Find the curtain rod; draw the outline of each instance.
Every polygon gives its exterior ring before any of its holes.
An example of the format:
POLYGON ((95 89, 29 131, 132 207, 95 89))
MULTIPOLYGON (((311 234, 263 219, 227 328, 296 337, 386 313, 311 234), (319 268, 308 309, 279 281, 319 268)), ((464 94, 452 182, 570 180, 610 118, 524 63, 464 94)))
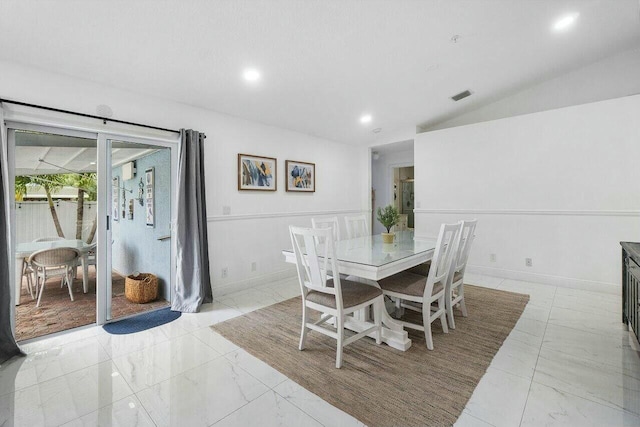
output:
POLYGON ((123 124, 130 125, 152 129, 157 130, 170 132, 175 133, 180 133, 180 131, 153 126, 131 122, 114 119, 93 115, 66 110, 49 107, 28 103, 16 101, 0 98, 0 102, 3 102, 23 106, 31 107, 36 108, 57 112, 75 115, 83 117, 91 118, 95 119, 102 120, 104 125, 108 121, 123 124))

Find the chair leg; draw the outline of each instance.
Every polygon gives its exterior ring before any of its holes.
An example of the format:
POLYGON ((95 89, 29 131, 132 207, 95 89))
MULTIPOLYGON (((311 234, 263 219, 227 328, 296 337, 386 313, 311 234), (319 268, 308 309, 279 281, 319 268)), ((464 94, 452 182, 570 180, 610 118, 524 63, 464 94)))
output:
POLYGON ((442 328, 444 333, 448 333, 447 317, 447 313, 445 305, 445 295, 443 294, 438 300, 438 310, 442 312, 439 318, 441 323, 442 328))
POLYGON ((301 335, 299 345, 299 350, 304 350, 307 331, 309 329, 305 326, 308 322, 308 315, 307 308, 303 301, 302 323, 301 335))
POLYGON ((343 345, 344 333, 344 324, 343 313, 337 313, 336 317, 337 335, 337 345, 336 364, 336 368, 341 368, 342 362, 343 345))
POLYGON ((72 287, 72 281, 71 274, 68 273, 65 278, 62 279, 66 281, 71 301, 74 301, 74 299, 72 287))
POLYGON ((373 306, 374 314, 374 321, 377 328, 376 339, 376 344, 380 345, 382 342, 382 311, 384 308, 384 299, 379 299, 378 301, 374 302, 373 306))
POLYGON ((426 345, 429 350, 434 350, 433 341, 431 327, 431 315, 430 311, 427 306, 427 308, 422 310, 424 329, 426 345))
POLYGON ((396 309, 395 307, 394 317, 400 319, 404 314, 404 309, 402 306, 402 299, 398 298, 397 297, 395 301, 396 309))
MULTIPOLYGON (((41 278, 42 280, 42 282, 39 286, 39 291, 36 307, 39 307, 40 305, 41 298, 45 287, 46 280, 46 276, 44 273, 41 278)), ((39 280, 37 277, 37 281, 39 280)))
POLYGON ((450 291, 446 293, 445 302, 446 313, 448 318, 448 325, 451 329, 455 329, 455 323, 453 311, 453 306, 452 302, 453 296, 452 291, 450 291))
POLYGON ((459 302, 463 317, 468 317, 468 313, 466 307, 465 299, 464 294, 464 284, 461 284, 459 288, 459 295, 463 298, 461 298, 460 302, 459 302))
POLYGON ((28 267, 26 262, 23 258, 22 265, 22 276, 20 277, 20 281, 26 276, 27 285, 27 289, 29 293, 32 300, 34 299, 34 293, 33 286, 31 278, 31 274, 28 272, 27 267, 28 267))

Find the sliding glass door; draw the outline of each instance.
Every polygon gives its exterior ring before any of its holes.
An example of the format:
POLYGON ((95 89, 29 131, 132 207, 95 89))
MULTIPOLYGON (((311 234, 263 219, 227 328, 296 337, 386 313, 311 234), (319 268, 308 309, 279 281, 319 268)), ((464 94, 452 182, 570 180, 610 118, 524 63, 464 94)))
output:
POLYGON ((16 337, 21 341, 94 323, 103 324, 112 320, 170 305, 175 273, 175 256, 172 235, 172 220, 175 210, 174 192, 177 158, 177 143, 150 138, 115 135, 7 121, 10 184, 16 193, 11 212, 11 243, 15 266, 12 276, 15 300, 16 337), (38 266, 32 255, 44 250, 53 250, 57 260, 66 253, 78 253, 74 259, 63 260, 66 269, 63 275, 54 275, 52 266, 38 266))
POLYGON ((98 246, 97 225, 100 208, 97 189, 97 134, 29 125, 8 125, 10 179, 15 195, 15 202, 11 211, 12 237, 15 266, 13 277, 15 301, 15 332, 17 340, 22 341, 95 323, 96 319, 96 264, 91 262, 98 246))
POLYGON ((104 261, 107 271, 104 291, 100 299, 104 299, 104 313, 99 312, 99 321, 107 322, 139 313, 169 306, 175 269, 172 240, 172 223, 174 200, 173 193, 176 158, 175 145, 151 140, 100 135, 105 144, 105 174, 107 178, 104 189, 108 221, 105 225, 105 240, 110 243, 104 261))

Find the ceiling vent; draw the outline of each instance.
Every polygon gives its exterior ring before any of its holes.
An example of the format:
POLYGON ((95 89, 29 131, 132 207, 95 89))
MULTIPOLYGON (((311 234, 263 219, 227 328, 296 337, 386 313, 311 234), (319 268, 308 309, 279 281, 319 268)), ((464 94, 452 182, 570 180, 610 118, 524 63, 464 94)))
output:
POLYGON ((457 102, 471 95, 472 93, 468 90, 466 90, 462 92, 455 95, 451 97, 451 99, 457 102))

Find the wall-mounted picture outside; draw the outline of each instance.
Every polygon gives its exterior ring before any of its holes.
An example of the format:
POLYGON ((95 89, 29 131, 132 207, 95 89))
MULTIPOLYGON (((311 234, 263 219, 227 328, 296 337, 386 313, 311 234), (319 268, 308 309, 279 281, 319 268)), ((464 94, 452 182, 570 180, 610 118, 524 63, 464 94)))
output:
POLYGON ((119 221, 119 196, 120 188, 119 177, 114 177, 112 185, 112 217, 113 221, 119 221))
POLYGON ((238 190, 277 191, 277 182, 276 178, 277 174, 277 159, 273 158, 244 154, 238 154, 238 190))
POLYGON ((315 192, 315 183, 316 179, 315 170, 315 163, 310 163, 290 160, 286 160, 286 191, 295 192, 315 192))

